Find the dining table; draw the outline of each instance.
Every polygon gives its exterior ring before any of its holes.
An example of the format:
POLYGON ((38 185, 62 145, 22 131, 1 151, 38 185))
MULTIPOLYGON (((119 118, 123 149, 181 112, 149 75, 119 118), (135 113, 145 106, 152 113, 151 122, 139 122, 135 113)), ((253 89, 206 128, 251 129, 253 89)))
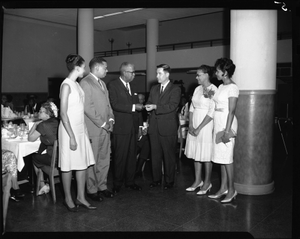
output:
POLYGON ((39 148, 41 142, 39 138, 36 141, 32 142, 28 141, 28 139, 27 135, 22 138, 19 136, 15 138, 3 138, 2 136, 2 149, 5 149, 10 151, 14 153, 17 159, 17 169, 20 173, 21 172, 25 164, 23 157, 24 157, 30 154, 37 152, 39 148))

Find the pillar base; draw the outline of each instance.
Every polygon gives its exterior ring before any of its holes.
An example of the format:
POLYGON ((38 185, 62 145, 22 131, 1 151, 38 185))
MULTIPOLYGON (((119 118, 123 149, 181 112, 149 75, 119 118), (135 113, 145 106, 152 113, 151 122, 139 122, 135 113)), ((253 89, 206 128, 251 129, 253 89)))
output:
POLYGON ((235 188, 239 194, 252 195, 263 195, 270 194, 275 190, 274 186, 274 182, 273 180, 270 184, 260 185, 245 185, 237 183, 234 183, 235 188))

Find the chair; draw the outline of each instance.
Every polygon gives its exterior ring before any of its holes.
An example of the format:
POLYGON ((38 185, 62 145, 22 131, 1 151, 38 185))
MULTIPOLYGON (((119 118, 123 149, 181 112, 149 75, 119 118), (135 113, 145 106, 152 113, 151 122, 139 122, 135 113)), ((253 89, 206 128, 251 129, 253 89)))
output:
POLYGON ((38 171, 37 176, 36 195, 37 197, 39 191, 40 185, 42 181, 42 177, 44 172, 48 175, 49 179, 50 189, 54 203, 56 203, 56 199, 55 184, 54 177, 59 176, 59 172, 56 166, 57 156, 58 142, 56 139, 53 146, 53 151, 51 159, 51 166, 46 167, 42 168, 45 170, 43 172, 43 170, 39 168, 38 171))
POLYGON ((184 130, 188 129, 189 125, 188 123, 183 123, 185 124, 180 124, 178 129, 179 137, 180 148, 179 149, 179 159, 181 159, 182 151, 184 151, 184 147, 183 147, 185 139, 186 139, 183 135, 183 130, 184 130))

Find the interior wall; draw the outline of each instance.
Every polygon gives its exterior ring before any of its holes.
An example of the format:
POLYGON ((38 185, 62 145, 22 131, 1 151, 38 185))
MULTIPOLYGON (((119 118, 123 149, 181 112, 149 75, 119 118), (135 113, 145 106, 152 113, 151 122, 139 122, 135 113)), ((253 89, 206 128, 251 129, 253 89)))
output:
POLYGON ((66 56, 71 53, 76 53, 76 29, 72 27, 32 20, 24 18, 14 17, 8 15, 4 15, 3 38, 2 73, 2 91, 7 92, 48 92, 48 77, 65 77, 68 72, 65 63, 66 56))
MULTIPOLYGON (((64 78, 68 73, 65 64, 65 58, 70 53, 76 53, 76 28, 42 21, 36 21, 19 17, 4 15, 3 38, 2 73, 2 92, 48 92, 48 78, 64 78)), ((204 35, 206 39, 215 38, 227 33, 226 26, 223 19, 227 19, 223 12, 216 14, 210 14, 201 16, 207 20, 199 20, 200 17, 195 17, 194 21, 191 19, 183 19, 174 21, 173 23, 178 31, 172 31, 172 21, 163 22, 160 27, 160 44, 187 41, 200 40, 204 35), (184 34, 180 34, 183 27, 188 25, 187 30, 184 34), (210 24, 208 30, 202 28, 204 23, 210 24), (225 25, 225 29, 221 28, 225 25)), ((157 62, 170 64, 172 68, 196 67, 202 64, 212 65, 217 58, 229 55, 228 47, 221 46, 219 47, 199 48, 173 51, 157 52, 157 62)), ((118 30, 95 33, 95 51, 100 51, 102 47, 106 50, 110 49, 109 37, 115 38, 114 46, 124 48, 126 42, 132 42, 132 47, 139 47, 145 44, 145 36, 144 29, 130 31, 118 30)), ((136 66, 136 70, 146 70, 146 54, 136 54, 116 57, 107 57, 109 72, 117 72, 121 63, 125 61, 133 62, 136 66)), ((277 62, 292 62, 292 41, 291 39, 278 41, 278 47, 277 62)), ((185 79, 188 85, 193 83, 194 77, 190 75, 176 77, 177 73, 172 75, 176 80, 185 79)), ((279 17, 280 23, 283 15, 285 24, 290 23, 291 16, 280 12, 279 17)), ((138 83, 141 91, 145 91, 143 81, 144 77, 140 75, 138 83)), ((278 31, 284 31, 282 24, 278 24, 278 31)), ((285 27, 288 32, 291 27, 291 24, 285 27)))

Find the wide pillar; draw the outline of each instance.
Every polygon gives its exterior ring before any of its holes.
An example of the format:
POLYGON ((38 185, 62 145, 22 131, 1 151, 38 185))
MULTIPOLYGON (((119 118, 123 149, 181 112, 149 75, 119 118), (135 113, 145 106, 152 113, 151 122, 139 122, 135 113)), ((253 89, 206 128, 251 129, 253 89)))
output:
POLYGON ((78 28, 77 32, 78 42, 78 54, 81 55, 84 59, 86 64, 85 69, 87 74, 89 71, 89 62, 94 56, 94 16, 93 9, 78 9, 78 28))
POLYGON ((237 84, 240 90, 236 113, 239 125, 234 154, 234 169, 235 187, 239 194, 256 195, 271 194, 274 190, 274 182, 272 176, 273 144, 274 107, 276 88, 276 70, 277 38, 277 10, 231 10, 231 33, 230 54, 231 58, 236 65, 236 71, 233 79, 237 84))
POLYGON ((151 86, 155 81, 156 83, 156 59, 158 40, 158 30, 159 24, 157 19, 148 19, 147 22, 147 37, 146 35, 147 42, 146 67, 146 91, 150 91, 151 86))

